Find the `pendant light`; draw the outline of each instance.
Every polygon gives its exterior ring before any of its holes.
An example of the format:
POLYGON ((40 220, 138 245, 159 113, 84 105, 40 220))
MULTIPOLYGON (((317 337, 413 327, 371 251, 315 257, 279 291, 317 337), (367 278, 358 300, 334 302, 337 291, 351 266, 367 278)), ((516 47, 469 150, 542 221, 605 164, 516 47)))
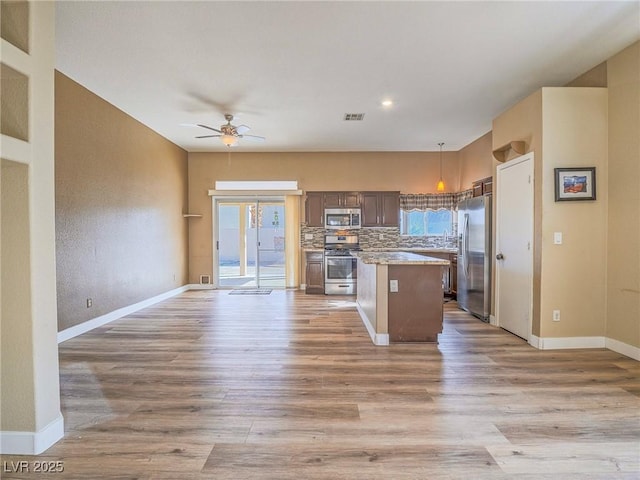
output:
POLYGON ((439 158, 440 166, 440 174, 436 189, 438 193, 442 193, 445 191, 445 187, 444 182, 442 178, 442 148, 444 144, 443 142, 438 143, 438 144, 440 148, 440 160, 439 158))

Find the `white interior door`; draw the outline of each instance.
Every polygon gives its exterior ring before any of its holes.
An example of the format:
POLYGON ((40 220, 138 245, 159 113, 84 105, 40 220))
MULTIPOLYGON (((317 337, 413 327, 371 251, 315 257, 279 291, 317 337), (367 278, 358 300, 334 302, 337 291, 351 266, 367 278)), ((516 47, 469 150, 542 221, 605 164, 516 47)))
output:
POLYGON ((529 341, 531 332, 533 269, 533 251, 534 197, 533 184, 534 180, 533 153, 531 153, 497 167, 496 196, 496 317, 499 326, 529 341))

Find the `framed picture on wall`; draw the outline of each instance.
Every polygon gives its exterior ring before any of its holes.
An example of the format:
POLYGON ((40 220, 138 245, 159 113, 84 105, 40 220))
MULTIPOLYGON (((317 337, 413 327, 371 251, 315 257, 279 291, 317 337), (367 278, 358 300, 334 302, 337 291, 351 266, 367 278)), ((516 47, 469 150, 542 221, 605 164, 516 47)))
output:
POLYGON ((576 167, 574 168, 555 168, 555 201, 596 200, 596 167, 576 167))

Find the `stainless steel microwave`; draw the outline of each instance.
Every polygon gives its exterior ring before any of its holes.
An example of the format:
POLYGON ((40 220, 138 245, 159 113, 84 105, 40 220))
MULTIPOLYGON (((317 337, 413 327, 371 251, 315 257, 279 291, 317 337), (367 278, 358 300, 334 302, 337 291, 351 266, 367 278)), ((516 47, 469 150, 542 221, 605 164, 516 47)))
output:
POLYGON ((324 218, 324 225, 326 229, 335 229, 339 230, 346 229, 357 229, 361 228, 361 210, 358 208, 352 208, 348 209, 325 209, 324 218))

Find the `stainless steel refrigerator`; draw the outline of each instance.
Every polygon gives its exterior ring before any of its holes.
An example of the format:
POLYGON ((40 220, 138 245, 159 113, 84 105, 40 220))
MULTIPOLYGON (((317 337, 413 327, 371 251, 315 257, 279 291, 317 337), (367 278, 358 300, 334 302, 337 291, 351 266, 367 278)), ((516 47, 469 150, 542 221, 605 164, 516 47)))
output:
POLYGON ((486 322, 489 320, 491 304, 491 196, 480 196, 461 201, 458 205, 458 224, 459 244, 457 281, 457 300, 459 307, 471 313, 486 322))

